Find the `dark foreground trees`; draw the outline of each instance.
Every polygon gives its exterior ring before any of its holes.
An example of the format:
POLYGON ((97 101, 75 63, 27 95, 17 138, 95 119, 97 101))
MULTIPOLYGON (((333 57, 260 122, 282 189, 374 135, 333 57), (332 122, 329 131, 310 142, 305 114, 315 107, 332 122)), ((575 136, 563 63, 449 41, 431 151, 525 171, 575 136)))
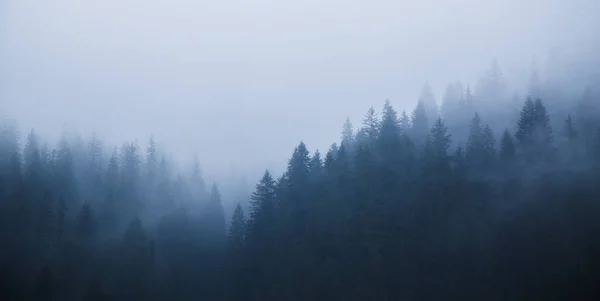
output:
MULTIPOLYGON (((443 120, 438 118, 432 125, 420 146, 411 139, 420 130, 401 127, 402 122, 389 103, 385 104, 380 121, 372 110, 367 113, 365 125, 352 137, 348 133, 352 127, 346 121, 343 142, 327 153, 324 165, 317 159, 310 161, 304 144, 300 143, 290 159, 287 171, 275 183, 268 172, 257 186, 244 243, 239 243, 239 235, 232 236, 238 267, 247 267, 251 274, 240 300, 565 300, 573 298, 592 299, 598 295, 593 281, 600 275, 599 239, 600 223, 594 217, 600 214, 600 170, 594 158, 596 153, 593 144, 582 152, 575 120, 567 119, 564 131, 556 140, 543 101, 528 99, 523 104, 518 125, 506 124, 497 144, 492 130, 477 113, 473 117, 464 147, 450 148, 452 136, 443 120), (574 148, 587 155, 573 156, 574 148), (558 144, 557 139, 565 139, 569 144, 558 144), (514 134, 507 128, 516 128, 514 134)), ((231 228, 241 228, 237 217, 231 228)), ((594 127, 600 127, 598 115, 594 127)))

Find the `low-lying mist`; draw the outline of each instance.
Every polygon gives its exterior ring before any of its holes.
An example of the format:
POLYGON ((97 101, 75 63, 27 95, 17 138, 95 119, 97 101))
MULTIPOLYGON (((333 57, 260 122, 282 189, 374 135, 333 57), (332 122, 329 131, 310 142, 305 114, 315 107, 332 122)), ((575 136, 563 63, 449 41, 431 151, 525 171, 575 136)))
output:
POLYGON ((189 1, 105 1, 95 4, 64 0, 42 3, 26 0, 0 3, 0 167, 0 300, 8 300, 458 300, 596 300, 600 295, 595 283, 600 275, 600 107, 599 4, 588 0, 479 3, 475 1, 423 1, 419 3, 337 1, 288 4, 265 0, 224 4, 189 1))

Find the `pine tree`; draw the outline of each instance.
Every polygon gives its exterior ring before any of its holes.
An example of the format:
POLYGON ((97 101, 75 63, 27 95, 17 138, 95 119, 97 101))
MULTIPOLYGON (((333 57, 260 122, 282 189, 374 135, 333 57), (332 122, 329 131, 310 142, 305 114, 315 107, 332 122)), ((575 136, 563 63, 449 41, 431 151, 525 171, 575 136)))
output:
POLYGON ((447 86, 442 99, 442 104, 440 108, 443 119, 449 121, 457 122, 458 116, 461 112, 465 102, 464 92, 461 82, 450 84, 447 86))
POLYGON ((466 160, 471 169, 476 169, 480 171, 488 170, 491 165, 494 161, 496 153, 495 146, 496 141, 492 130, 488 125, 482 126, 481 117, 476 113, 471 122, 468 141, 467 143, 466 160))
POLYGON ((529 162, 533 162, 541 160, 550 160, 554 151, 552 144, 553 138, 548 115, 542 102, 539 98, 535 102, 530 98, 528 98, 521 111, 518 127, 517 131, 515 135, 520 148, 525 155, 529 162))
POLYGON ((401 129, 403 133, 409 133, 409 132, 411 128, 411 122, 410 118, 407 113, 406 110, 403 110, 400 115, 399 120, 400 129, 401 129))
POLYGON ((244 250, 245 244, 247 224, 245 219, 243 210, 240 204, 238 204, 235 209, 232 218, 231 224, 229 228, 229 247, 232 252, 239 254, 244 250))
POLYGON ((193 196, 199 200, 206 201, 208 196, 206 185, 200 163, 196 155, 194 155, 193 163, 192 168, 192 172, 190 177, 190 181, 192 188, 193 192, 193 196))
POLYGON ((140 179, 140 165, 141 161, 136 144, 132 143, 124 143, 121 149, 120 160, 120 169, 118 193, 119 197, 128 203, 123 204, 124 213, 127 219, 129 219, 133 216, 139 215, 141 210, 140 179))
POLYGON ((372 146, 378 138, 379 131, 379 127, 380 123, 376 112, 373 107, 370 107, 365 116, 363 120, 363 129, 365 132, 367 139, 372 146))
POLYGON ((425 142, 427 138, 428 132, 428 117, 425 106, 423 102, 419 102, 414 110, 412 114, 412 119, 411 121, 412 125, 411 138, 415 143, 418 147, 422 147, 425 142))
MULTIPOLYGON (((310 162, 309 152, 305 145, 302 141, 295 149, 288 163, 288 167, 286 173, 287 182, 285 202, 281 204, 286 212, 291 215, 292 227, 298 236, 305 230, 308 217, 309 203, 308 197, 310 162)), ((340 149, 344 148, 343 144, 340 149)))
MULTIPOLYGON (((267 169, 260 181, 256 186, 255 191, 251 194, 250 215, 251 230, 254 235, 256 231, 263 232, 266 230, 265 225, 270 223, 274 213, 276 197, 275 194, 275 182, 267 169)), ((257 232, 257 236, 261 234, 257 232)))
POLYGON ((451 143, 451 137, 447 132, 447 127, 439 117, 430 132, 425 148, 423 160, 422 179, 422 187, 423 195, 426 199, 435 200, 439 200, 443 198, 448 188, 452 170, 451 165, 451 158, 448 154, 447 151, 451 143))
POLYGON ((231 281, 230 290, 231 294, 234 300, 243 300, 248 297, 248 291, 246 288, 250 279, 247 278, 248 272, 245 259, 246 243, 246 223, 243 210, 240 204, 238 204, 235 209, 229 229, 228 242, 228 255, 230 267, 228 274, 230 283, 231 281))
POLYGON ((519 146, 523 152, 529 154, 534 146, 536 142, 533 136, 533 132, 535 131, 536 123, 535 111, 535 107, 532 99, 528 98, 522 108, 520 114, 520 118, 518 122, 518 128, 515 137, 519 146))
POLYGON ((546 109, 542 101, 538 98, 534 103, 535 115, 535 121, 536 125, 535 130, 536 142, 538 143, 539 149, 538 153, 543 156, 544 159, 549 160, 552 156, 554 152, 553 141, 553 135, 548 114, 547 115, 546 109))
POLYGON ((119 272, 120 278, 118 282, 120 286, 118 289, 122 298, 132 300, 147 300, 151 292, 150 288, 152 273, 152 245, 147 233, 140 219, 136 217, 130 222, 125 231, 121 245, 119 272))
POLYGON ((427 117, 430 122, 434 122, 439 116, 439 110, 432 90, 430 84, 426 83, 421 90, 421 94, 419 98, 419 103, 423 104, 427 117))
MULTIPOLYGON (((397 113, 388 100, 384 105, 379 134, 379 150, 384 157, 384 160, 393 160, 392 157, 400 154, 402 145, 401 135, 402 133, 397 115, 397 113)), ((398 162, 389 162, 393 164, 398 162)))
POLYGON ((390 102, 387 99, 384 105, 382 117, 379 128, 381 137, 380 139, 389 139, 392 137, 399 137, 400 132, 400 128, 397 113, 392 106, 390 102), (384 135, 387 138, 383 138, 384 135))
POLYGON ((28 185, 30 194, 34 200, 38 200, 42 197, 43 185, 44 187, 43 178, 43 167, 40 156, 39 141, 37 136, 33 130, 31 130, 28 136, 23 153, 23 161, 24 179, 28 185))
POLYGON ((83 197, 95 203, 102 199, 103 187, 103 171, 106 166, 104 161, 102 143, 94 132, 88 144, 88 159, 85 172, 86 174, 86 185, 83 191, 88 193, 83 197))
POLYGON ((431 155, 435 158, 444 161, 448 159, 447 150, 449 147, 451 142, 450 137, 451 137, 447 132, 447 128, 441 118, 438 118, 432 129, 428 138, 427 147, 427 153, 431 155))
POLYGON ((323 159, 322 161, 320 151, 316 150, 311 159, 310 164, 310 172, 312 176, 311 178, 317 179, 322 175, 323 171, 323 159))
POLYGON ((146 179, 152 187, 155 185, 157 175, 158 161, 156 145, 153 135, 152 137, 151 135, 146 152, 146 162, 145 166, 146 172, 146 179))
POLYGON ((222 205, 221 195, 217 186, 216 183, 213 183, 210 193, 209 197, 209 201, 206 207, 206 211, 205 218, 206 228, 210 232, 208 240, 212 242, 217 248, 223 243, 226 236, 226 225, 223 204, 222 205))
POLYGON ((474 99, 473 94, 470 87, 468 85, 465 92, 464 101, 464 107, 461 111, 463 112, 463 115, 470 116, 475 113, 475 103, 474 99))
POLYGON ((490 67, 479 81, 477 87, 477 99, 484 102, 488 104, 497 105, 501 104, 506 97, 507 88, 505 79, 502 71, 499 66, 498 62, 494 59, 490 67))
POLYGON ((478 113, 476 113, 472 119, 469 130, 469 136, 467 144, 466 156, 468 160, 472 162, 472 164, 477 164, 481 163, 483 146, 483 128, 482 124, 481 119, 478 113))
POLYGON ((115 229, 119 220, 123 216, 123 202, 118 202, 118 198, 120 197, 119 190, 119 163, 117 150, 115 149, 110 157, 105 177, 105 189, 104 202, 102 203, 101 216, 101 220, 105 227, 111 232, 115 229))
POLYGON ((488 167, 489 167, 494 163, 496 155, 496 147, 495 149, 496 141, 492 129, 487 125, 486 125, 483 130, 482 137, 484 154, 485 156, 485 162, 488 167))
POLYGON ((353 126, 348 116, 345 121, 343 127, 341 135, 342 135, 341 139, 342 143, 347 144, 345 145, 349 146, 353 145, 354 141, 354 131, 353 126))
POLYGON ((501 159, 506 162, 514 159, 516 154, 515 146, 513 140, 512 136, 508 130, 509 129, 506 129, 503 134, 501 141, 500 154, 499 154, 501 159))
POLYGON ((73 155, 65 137, 60 140, 58 147, 55 170, 55 177, 54 182, 57 194, 61 198, 63 198, 69 207, 80 206, 76 203, 79 199, 77 189, 78 185, 76 178, 74 168, 75 168, 73 155))
POLYGON ((464 177, 467 171, 466 172, 467 163, 466 165, 465 155, 462 147, 458 146, 456 149, 452 159, 453 163, 453 169, 456 174, 460 177, 464 177))
POLYGON ((575 126, 570 114, 569 114, 565 120, 563 133, 566 139, 571 143, 577 138, 578 134, 578 133, 575 128, 575 126))

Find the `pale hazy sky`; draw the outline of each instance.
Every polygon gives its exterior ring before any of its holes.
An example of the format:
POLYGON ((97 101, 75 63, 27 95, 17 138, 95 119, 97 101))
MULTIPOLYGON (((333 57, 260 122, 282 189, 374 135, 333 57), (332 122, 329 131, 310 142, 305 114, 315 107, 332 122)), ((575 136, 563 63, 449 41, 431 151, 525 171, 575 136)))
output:
POLYGON ((144 143, 151 133, 179 158, 187 159, 195 149, 209 174, 233 166, 243 170, 282 167, 296 144, 303 139, 311 149, 325 150, 339 135, 344 118, 349 115, 356 125, 370 105, 380 108, 387 97, 399 109, 413 107, 424 82, 429 80, 439 97, 448 82, 459 80, 471 85, 495 57, 508 76, 518 82, 527 72, 533 57, 543 58, 552 46, 581 49, 598 42, 600 6, 595 0, 421 0, 415 1, 367 0, 314 0, 292 1, 270 0, 229 0, 215 1, 193 0, 0 0, 0 110, 18 119, 24 132, 33 127, 47 137, 56 138, 65 122, 74 122, 84 135, 96 131, 112 144, 135 138, 144 143))

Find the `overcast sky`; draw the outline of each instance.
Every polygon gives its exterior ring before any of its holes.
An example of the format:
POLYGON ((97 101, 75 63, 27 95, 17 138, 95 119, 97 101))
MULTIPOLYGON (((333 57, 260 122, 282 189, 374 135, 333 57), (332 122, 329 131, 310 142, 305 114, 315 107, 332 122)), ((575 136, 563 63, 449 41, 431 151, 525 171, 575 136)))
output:
POLYGON ((448 82, 459 80, 471 85, 495 57, 509 77, 518 82, 534 57, 542 59, 553 45, 573 49, 585 49, 598 41, 600 6, 595 0, 368 0, 313 0, 293 1, 271 0, 0 0, 0 110, 18 119, 24 132, 33 127, 48 138, 57 138, 65 122, 75 123, 85 136, 95 130, 111 144, 138 138, 144 144, 151 133, 176 156, 185 161, 196 150, 208 174, 234 167, 243 170, 282 167, 296 144, 303 139, 311 149, 325 150, 338 137, 345 117, 349 117, 357 124, 371 104, 379 108, 387 97, 399 109, 413 107, 424 82, 429 81, 439 97, 448 82))

